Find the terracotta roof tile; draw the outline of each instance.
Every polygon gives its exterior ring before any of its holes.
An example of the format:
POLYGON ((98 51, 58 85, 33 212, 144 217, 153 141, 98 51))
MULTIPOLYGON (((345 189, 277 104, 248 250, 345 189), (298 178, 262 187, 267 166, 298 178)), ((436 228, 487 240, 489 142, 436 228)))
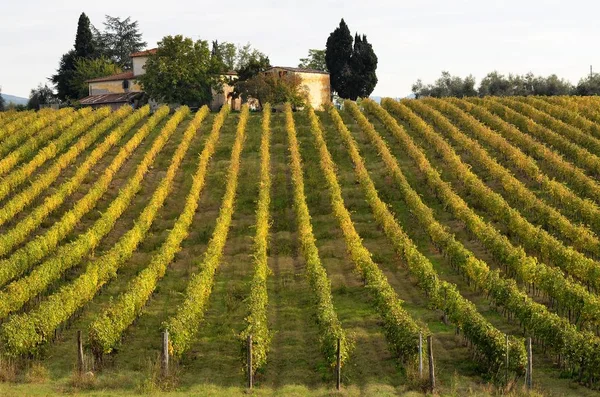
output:
POLYGON ((131 79, 135 78, 133 71, 127 71, 118 74, 96 78, 88 80, 86 80, 87 83, 94 82, 114 81, 118 80, 122 80, 131 79))
POLYGON ((144 50, 144 51, 137 52, 130 54, 130 57, 136 57, 152 55, 156 54, 157 50, 157 48, 153 48, 153 49, 144 50))

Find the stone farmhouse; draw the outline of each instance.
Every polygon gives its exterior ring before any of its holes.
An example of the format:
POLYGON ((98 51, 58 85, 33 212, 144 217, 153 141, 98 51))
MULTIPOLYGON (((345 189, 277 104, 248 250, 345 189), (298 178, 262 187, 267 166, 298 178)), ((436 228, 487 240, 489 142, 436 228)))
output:
MULTIPOLYGON (((146 100, 143 88, 137 81, 137 77, 145 73, 144 67, 149 56, 157 53, 155 48, 131 54, 133 66, 132 70, 117 74, 93 79, 87 81, 90 95, 80 100, 81 105, 94 107, 105 106, 110 106, 114 109, 124 105, 137 107, 140 102, 146 100)), ((330 82, 329 73, 317 70, 288 67, 272 67, 263 73, 274 73, 281 77, 289 73, 297 75, 301 78, 303 90, 307 93, 309 102, 314 109, 322 109, 325 104, 330 103, 330 82)), ((224 83, 220 92, 213 91, 213 99, 210 105, 211 110, 218 111, 226 102, 235 110, 239 110, 241 106, 241 98, 233 99, 231 95, 234 89, 232 85, 224 83)), ((238 75, 234 72, 228 72, 223 75, 225 81, 235 80, 238 75)))

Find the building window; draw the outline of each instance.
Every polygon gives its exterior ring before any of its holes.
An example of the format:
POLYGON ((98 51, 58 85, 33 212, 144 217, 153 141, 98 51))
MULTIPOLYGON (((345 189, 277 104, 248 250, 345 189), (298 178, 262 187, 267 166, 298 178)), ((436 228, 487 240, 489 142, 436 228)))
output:
POLYGON ((130 86, 129 80, 124 80, 122 84, 122 87, 125 92, 127 92, 129 90, 129 86, 130 86))

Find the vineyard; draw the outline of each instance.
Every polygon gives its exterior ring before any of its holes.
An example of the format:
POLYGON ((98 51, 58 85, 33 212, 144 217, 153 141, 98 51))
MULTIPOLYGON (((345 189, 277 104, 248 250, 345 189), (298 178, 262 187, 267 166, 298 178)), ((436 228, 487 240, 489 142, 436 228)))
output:
POLYGON ((600 99, 593 97, 491 97, 344 102, 343 109, 293 111, 289 104, 274 113, 268 103, 261 112, 251 112, 246 104, 238 113, 225 106, 219 111, 159 108, 71 109, 0 113, 0 395, 88 393, 104 395, 169 392, 184 395, 243 395, 251 385, 257 395, 329 395, 339 388, 342 395, 400 395, 433 391, 442 395, 522 394, 600 396, 600 99))

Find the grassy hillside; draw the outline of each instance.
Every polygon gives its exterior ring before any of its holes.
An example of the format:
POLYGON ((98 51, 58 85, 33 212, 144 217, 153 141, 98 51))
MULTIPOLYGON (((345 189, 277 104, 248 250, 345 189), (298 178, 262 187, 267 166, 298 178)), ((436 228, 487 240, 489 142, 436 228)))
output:
POLYGON ((39 111, 0 116, 0 395, 42 395, 68 393, 87 395, 133 395, 146 392, 179 395, 246 395, 246 335, 253 335, 254 395, 335 395, 336 340, 342 340, 341 395, 423 395, 428 389, 426 356, 424 378, 418 376, 418 338, 432 336, 438 395, 521 394, 591 396, 600 394, 600 281, 600 101, 594 98, 542 98, 430 99, 349 103, 341 110, 259 113, 179 109, 174 115, 166 107, 150 115, 149 109, 39 111), (533 342, 533 391, 525 389, 526 338, 533 342), (169 330, 170 365, 168 377, 161 372, 162 331, 169 330), (82 334, 84 350, 83 372, 77 370, 77 332, 82 334))

